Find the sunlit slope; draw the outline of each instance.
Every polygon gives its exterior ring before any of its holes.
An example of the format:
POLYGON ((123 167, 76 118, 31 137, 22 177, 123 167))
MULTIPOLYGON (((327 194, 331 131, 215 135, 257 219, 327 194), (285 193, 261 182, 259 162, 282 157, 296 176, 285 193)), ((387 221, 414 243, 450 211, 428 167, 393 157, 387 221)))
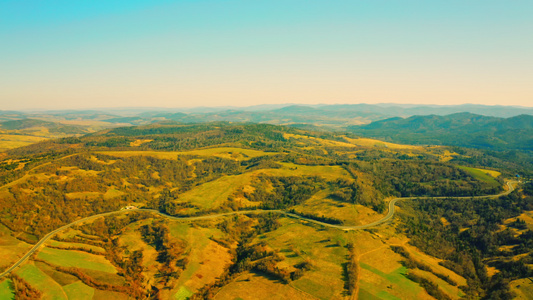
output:
MULTIPOLYGON (((390 199, 401 196, 465 196, 498 193, 501 188, 488 178, 480 166, 457 167, 455 159, 462 155, 444 147, 423 147, 384 143, 357 137, 268 125, 215 123, 190 125, 167 123, 139 127, 111 129, 86 136, 46 142, 10 151, 1 163, 0 220, 5 227, 4 242, 15 247, 1 249, 11 264, 29 247, 50 231, 80 218, 129 206, 155 209, 174 216, 208 216, 243 210, 281 210, 331 224, 362 225, 378 220, 386 214, 390 199)), ((196 221, 173 221, 145 213, 126 212, 112 217, 101 218, 65 231, 51 240, 31 259, 14 272, 31 288, 47 297, 69 298, 77 292, 97 298, 145 297, 156 294, 163 298, 179 297, 232 299, 249 293, 259 297, 269 290, 276 289, 279 298, 307 299, 312 298, 342 299, 356 296, 386 298, 431 298, 423 286, 405 274, 414 274, 440 285, 444 293, 454 299, 462 295, 456 284, 442 283, 437 274, 445 274, 462 285, 465 280, 463 276, 440 265, 438 259, 424 254, 407 244, 408 240, 402 232, 396 231, 397 221, 365 231, 345 232, 320 226, 310 222, 266 213, 214 217, 196 221), (399 244, 416 259, 430 266, 430 271, 402 265, 405 258, 393 250, 399 244)))

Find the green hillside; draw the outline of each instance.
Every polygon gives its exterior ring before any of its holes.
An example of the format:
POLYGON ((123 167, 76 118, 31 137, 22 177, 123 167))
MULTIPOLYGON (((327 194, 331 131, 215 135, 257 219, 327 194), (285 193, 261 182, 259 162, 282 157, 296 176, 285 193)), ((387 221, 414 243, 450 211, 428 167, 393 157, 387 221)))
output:
POLYGON ((373 122, 367 125, 348 127, 349 131, 357 134, 401 143, 433 145, 450 145, 474 148, 500 150, 520 150, 533 151, 533 115, 522 115, 506 118, 489 117, 467 113, 460 113, 444 116, 431 115, 427 116, 414 116, 407 118, 395 118, 373 122))
MULTIPOLYGON (((15 270, 8 279, 17 283, 13 290, 6 283, 5 295, 24 293, 49 297, 69 297, 78 293, 103 298, 189 297, 193 299, 245 297, 249 293, 262 298, 275 289, 281 298, 348 298, 352 296, 386 298, 448 297, 456 300, 461 296, 484 297, 494 291, 509 293, 509 287, 479 273, 488 267, 507 272, 510 267, 498 249, 484 250, 480 241, 489 232, 496 236, 502 235, 497 225, 533 206, 530 190, 515 192, 505 198, 479 198, 503 192, 504 180, 515 172, 513 163, 497 172, 477 161, 468 162, 473 156, 443 146, 423 147, 388 143, 339 133, 305 130, 283 126, 218 122, 197 124, 165 122, 142 126, 114 128, 82 136, 50 140, 8 151, 0 163, 0 220, 3 230, 0 234, 0 250, 5 260, 5 268, 14 263, 40 239, 50 232, 73 221, 107 212, 116 212, 111 215, 92 218, 62 231, 46 242, 36 255, 15 270), (419 197, 420 201, 402 201, 399 215, 365 230, 357 228, 386 218, 390 200, 396 197, 419 197), (446 253, 424 245, 418 235, 431 239, 445 239, 446 253), (470 214, 464 216, 449 208, 452 204, 470 214), (483 204, 498 213, 492 215, 481 209, 483 204), (128 206, 154 211, 120 210, 128 206), (484 260, 476 260, 480 250, 484 260), (432 197, 466 197, 444 199, 432 197), (432 221, 433 228, 424 227, 432 221)), ((504 248, 514 244, 525 249, 510 252, 520 263, 527 264, 527 231, 520 231, 515 239, 499 238, 494 242, 504 248)), ((510 273, 510 280, 526 278, 529 272, 510 273)), ((496 164, 504 161, 494 157, 486 161, 496 164)))

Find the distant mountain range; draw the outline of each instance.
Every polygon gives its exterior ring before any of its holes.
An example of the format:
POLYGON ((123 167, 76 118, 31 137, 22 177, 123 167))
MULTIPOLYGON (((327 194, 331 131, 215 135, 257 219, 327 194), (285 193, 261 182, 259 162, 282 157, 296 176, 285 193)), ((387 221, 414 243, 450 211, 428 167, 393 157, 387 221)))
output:
POLYGON ((246 107, 218 107, 174 108, 128 108, 118 109, 49 111, 35 112, 0 111, 0 121, 15 120, 30 118, 63 123, 74 124, 78 122, 86 126, 88 121, 101 127, 109 127, 135 125, 142 125, 169 120, 187 123, 194 123, 218 121, 264 123, 280 125, 307 126, 311 125, 328 128, 343 129, 349 126, 367 124, 376 121, 397 117, 405 118, 416 115, 446 115, 465 112, 488 116, 507 118, 523 114, 533 115, 533 108, 527 107, 472 105, 457 105, 443 106, 433 105, 363 104, 343 105, 262 105, 246 107))
POLYGON ((533 108, 508 106, 462 105, 455 106, 376 104, 355 104, 351 105, 263 105, 242 108, 232 107, 202 107, 183 109, 132 108, 101 110, 77 110, 30 112, 0 111, 0 131, 5 133, 44 136, 52 137, 83 134, 107 128, 149 124, 168 121, 187 123, 198 123, 220 121, 274 124, 316 130, 348 131, 358 135, 409 144, 450 145, 500 150, 514 149, 521 150, 533 150, 533 108))
POLYGON ((87 129, 81 126, 60 124, 61 123, 40 120, 36 119, 22 119, 20 120, 13 120, 0 122, 0 131, 4 133, 40 136, 48 136, 56 137, 74 135, 81 135, 89 132, 87 129))
POLYGON ((457 113, 444 116, 433 115, 419 116, 413 116, 406 118, 396 117, 378 121, 363 126, 349 126, 347 130, 358 135, 409 144, 440 145, 449 145, 498 150, 528 150, 533 151, 533 116, 524 114, 508 118, 491 117, 468 113, 457 113))

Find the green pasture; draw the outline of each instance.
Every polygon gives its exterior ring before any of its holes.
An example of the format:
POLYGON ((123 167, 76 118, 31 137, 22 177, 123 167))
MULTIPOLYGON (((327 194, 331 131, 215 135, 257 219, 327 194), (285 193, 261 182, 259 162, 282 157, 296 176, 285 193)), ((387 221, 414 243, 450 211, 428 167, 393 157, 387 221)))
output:
POLYGON ((346 233, 342 231, 331 229, 326 229, 319 227, 309 226, 301 222, 286 218, 281 218, 280 222, 283 226, 273 231, 267 233, 256 238, 253 242, 258 242, 265 241, 272 249, 279 249, 281 254, 285 255, 285 260, 279 263, 285 266, 292 266, 307 260, 310 261, 313 266, 311 270, 305 272, 303 277, 290 283, 293 287, 320 299, 329 299, 341 296, 344 290, 343 271, 342 265, 346 262, 347 250, 345 246, 351 233, 346 233))
POLYGON ((70 274, 58 271, 53 267, 43 262, 39 261, 35 261, 34 263, 36 267, 37 267, 44 273, 60 285, 63 286, 71 284, 79 280, 78 278, 70 274))
POLYGON ((239 188, 250 184, 252 179, 249 173, 244 173, 246 174, 224 176, 216 180, 205 183, 180 195, 179 199, 180 202, 189 202, 200 206, 206 209, 215 208, 221 206, 228 198, 232 194, 239 188))
POLYGON ((81 248, 85 249, 90 250, 97 254, 105 254, 105 250, 101 247, 96 246, 82 243, 68 242, 63 242, 54 240, 50 240, 46 242, 46 245, 51 245, 49 246, 60 248, 65 248, 63 249, 68 250, 67 248, 71 247, 76 248, 81 248))
POLYGON ((63 290, 64 290, 69 300, 92 300, 95 293, 95 289, 91 287, 86 285, 82 282, 81 281, 77 281, 77 282, 64 286, 63 285, 63 290))
POLYGON ((74 267, 111 273, 116 273, 117 271, 113 265, 102 256, 79 251, 48 248, 44 248, 38 253, 37 258, 41 259, 55 265, 66 267, 74 267))
POLYGON ((493 176, 491 176, 489 172, 493 172, 493 171, 474 168, 462 166, 457 166, 461 169, 467 172, 471 175, 478 180, 486 182, 494 186, 498 186, 501 184, 497 182, 493 176))
POLYGON ((17 269, 16 274, 25 280, 29 284, 36 289, 43 293, 43 299, 68 299, 66 294, 58 283, 46 275, 46 274, 33 264, 27 264, 17 269))
POLYGON ((12 288, 13 282, 9 279, 4 279, 0 284, 0 299, 15 299, 15 295, 14 293, 13 286, 12 288))
POLYGON ((386 273, 370 265, 360 262, 359 264, 362 271, 367 271, 379 276, 371 281, 368 276, 360 275, 365 277, 366 280, 361 279, 359 282, 360 290, 363 290, 367 294, 374 296, 379 299, 417 299, 419 294, 424 291, 418 284, 408 279, 405 275, 408 269, 402 266, 390 273, 386 273))

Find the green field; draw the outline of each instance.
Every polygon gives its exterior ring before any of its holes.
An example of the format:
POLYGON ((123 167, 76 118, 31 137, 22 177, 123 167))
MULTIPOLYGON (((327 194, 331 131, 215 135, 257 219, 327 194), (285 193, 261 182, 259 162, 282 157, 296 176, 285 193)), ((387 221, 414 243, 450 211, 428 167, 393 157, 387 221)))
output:
POLYGON ((102 256, 79 251, 69 250, 65 250, 50 248, 43 248, 37 255, 38 258, 59 266, 68 267, 75 267, 111 273, 116 273, 117 271, 113 265, 102 256))
POLYGON ((27 264, 17 269, 16 274, 18 275, 30 284, 30 285, 43 293, 43 299, 68 299, 67 296, 59 284, 49 277, 33 264, 27 264))
POLYGON ((239 188, 250 184, 252 179, 251 173, 244 173, 246 174, 225 176, 213 181, 205 183, 191 190, 184 193, 179 196, 179 201, 192 203, 206 209, 216 208, 223 204, 228 198, 231 195, 239 188))
POLYGON ((189 261, 181 275, 177 281, 174 288, 170 291, 170 295, 175 299, 185 299, 202 287, 215 281, 217 277, 221 276, 226 266, 231 263, 231 256, 228 249, 211 240, 210 237, 217 237, 221 236, 220 230, 216 228, 192 227, 184 228, 183 224, 175 223, 171 223, 169 227, 171 233, 174 237, 186 240, 188 244, 188 249, 189 253, 188 257, 189 261))
POLYGON ((4 299, 6 300, 11 299, 15 299, 15 296, 14 291, 12 287, 13 283, 10 279, 4 279, 0 284, 0 299, 4 299))
POLYGON ((214 299, 219 300, 233 300, 256 299, 264 299, 283 300, 287 299, 302 300, 308 300, 321 299, 308 294, 290 285, 280 284, 278 281, 267 278, 259 274, 248 272, 240 276, 235 280, 227 285, 219 292, 215 295, 214 299))
POLYGON ((0 224, 0 257, 2 258, 2 262, 0 262, 0 267, 4 267, 6 268, 11 265, 19 259, 25 252, 31 248, 31 245, 18 239, 11 235, 11 231, 6 227, 2 224, 0 224))
POLYGON ((324 190, 320 191, 309 199, 300 204, 293 207, 296 212, 301 213, 322 216, 322 215, 337 219, 343 222, 347 225, 357 225, 366 224, 377 220, 383 217, 384 215, 380 214, 369 208, 361 205, 356 205, 349 203, 340 202, 329 198, 331 191, 329 188, 324 190))
POLYGON ((70 247, 75 248, 81 248, 93 251, 93 252, 99 254, 97 253, 104 254, 105 250, 101 247, 96 246, 87 244, 70 242, 63 242, 54 240, 50 240, 46 242, 46 245, 49 245, 53 247, 62 248, 66 250, 70 247))
POLYGON ((68 285, 63 286, 63 289, 67 295, 68 299, 71 300, 92 300, 95 292, 95 289, 86 285, 80 281, 76 282, 68 285))
POLYGON ((390 273, 385 273, 374 267, 361 262, 360 264, 361 270, 361 276, 366 278, 364 280, 360 280, 360 289, 380 299, 416 299, 423 290, 419 285, 405 277, 407 270, 405 267, 401 267, 390 273), (388 290, 382 288, 387 286, 393 286, 388 290), (374 274, 374 276, 364 274, 368 272, 374 274))
POLYGON ((494 186, 500 186, 500 185, 490 173, 495 171, 487 170, 483 170, 481 169, 462 166, 457 166, 461 169, 465 170, 475 178, 481 181, 483 181, 488 183, 494 186))
MULTIPOLYGON (((204 209, 210 209, 219 207, 227 200, 229 196, 236 192, 240 188, 244 188, 250 185, 253 179, 259 175, 280 176, 319 176, 329 180, 334 180, 338 178, 350 179, 349 175, 343 168, 336 166, 311 166, 299 165, 291 163, 280 163, 283 168, 275 169, 262 169, 238 175, 232 175, 224 176, 218 179, 203 184, 191 190, 184 193, 179 196, 179 202, 188 202, 199 206, 204 209)), ((244 206, 248 206, 251 203, 243 203, 244 206)))
POLYGON ((342 295, 344 288, 342 264, 346 262, 347 249, 344 246, 351 233, 347 233, 333 229, 317 230, 313 227, 291 219, 283 218, 279 220, 283 226, 262 236, 257 237, 254 241, 258 242, 263 241, 267 243, 272 249, 279 249, 285 258, 285 260, 277 264, 283 267, 295 265, 304 261, 310 261, 312 265, 312 269, 306 272, 303 277, 290 283, 290 285, 304 292, 320 299, 329 299, 339 297, 342 295))

